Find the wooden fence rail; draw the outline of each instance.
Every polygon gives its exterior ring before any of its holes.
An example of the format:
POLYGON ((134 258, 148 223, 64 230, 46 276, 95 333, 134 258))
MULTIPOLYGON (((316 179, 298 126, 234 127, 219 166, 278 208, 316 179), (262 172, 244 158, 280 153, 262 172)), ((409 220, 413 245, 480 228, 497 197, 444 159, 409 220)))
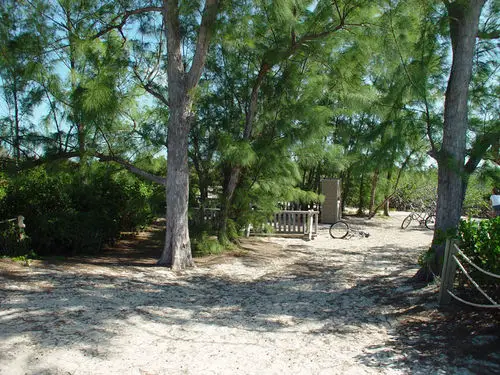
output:
MULTIPOLYGON (((306 211, 288 210, 276 212, 270 219, 267 224, 269 226, 273 229, 272 235, 285 235, 302 236, 307 235, 309 239, 313 239, 318 232, 319 211, 310 210, 306 211)), ((247 229, 247 236, 249 236, 252 228, 250 224, 247 229)), ((256 235, 257 232, 253 231, 256 235)))
POLYGON ((195 216, 195 220, 205 222, 216 222, 219 218, 220 212, 220 208, 194 208, 195 216))
POLYGON ((268 224, 272 226, 275 233, 304 234, 316 234, 318 227, 318 219, 319 211, 307 210, 309 211, 280 211, 275 214, 268 224), (312 219, 312 231, 309 224, 312 219))
POLYGON ((16 222, 17 220, 17 227, 19 231, 19 238, 21 241, 24 237, 24 231, 26 226, 24 222, 25 218, 21 215, 17 216, 17 217, 0 221, 0 224, 3 224, 11 222, 16 222))
POLYGON ((448 239, 446 243, 444 262, 441 277, 441 282, 439 294, 439 304, 444 305, 449 304, 452 298, 470 306, 488 308, 500 308, 500 304, 488 295, 469 274, 460 261, 459 256, 477 270, 491 277, 500 279, 500 275, 489 272, 476 265, 463 253, 457 245, 455 240, 448 239), (471 283, 491 304, 479 304, 467 301, 455 295, 452 291, 457 268, 458 266, 462 272, 468 279, 471 283))
MULTIPOLYGON (((311 210, 304 211, 296 210, 284 210, 275 213, 266 224, 273 229, 273 234, 284 235, 308 235, 311 240, 318 232, 319 211, 311 210)), ((204 208, 206 209, 195 208, 194 211, 196 212, 195 216, 196 220, 201 220, 205 222, 214 222, 219 219, 220 212, 220 208, 204 208)), ((249 236, 252 229, 254 233, 260 232, 258 228, 253 228, 250 224, 247 229, 247 236, 249 236)))

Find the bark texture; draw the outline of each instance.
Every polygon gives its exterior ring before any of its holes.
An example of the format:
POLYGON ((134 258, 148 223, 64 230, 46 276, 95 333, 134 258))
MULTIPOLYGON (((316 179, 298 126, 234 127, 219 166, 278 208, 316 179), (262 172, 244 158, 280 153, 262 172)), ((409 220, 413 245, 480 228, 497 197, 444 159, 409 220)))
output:
POLYGON ((441 271, 444 248, 443 238, 450 232, 455 232, 460 219, 467 180, 464 165, 466 145, 466 134, 468 126, 467 105, 469 86, 471 80, 474 51, 480 16, 485 0, 463 0, 445 3, 448 11, 453 57, 451 70, 446 91, 442 145, 438 158, 438 194, 436 228, 433 240, 434 260, 430 265, 433 273, 439 275, 441 271))
POLYGON ((190 92, 198 83, 204 66, 211 36, 212 27, 217 15, 218 0, 206 0, 198 35, 198 39, 191 69, 186 73, 181 51, 181 28, 179 16, 179 5, 177 0, 163 0, 162 11, 166 34, 168 53, 167 69, 168 77, 168 88, 170 116, 168 122, 168 141, 166 191, 167 219, 164 249, 157 265, 167 266, 173 269, 178 270, 194 265, 191 252, 188 223, 189 172, 188 159, 188 146, 189 132, 193 117, 192 109, 193 101, 190 92))

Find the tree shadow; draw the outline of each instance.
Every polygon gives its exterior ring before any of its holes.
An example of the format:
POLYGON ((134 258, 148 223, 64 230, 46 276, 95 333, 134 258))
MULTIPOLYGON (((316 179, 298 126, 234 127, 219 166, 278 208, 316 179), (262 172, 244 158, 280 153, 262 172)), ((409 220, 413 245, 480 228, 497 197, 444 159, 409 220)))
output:
MULTIPOLYGON (((263 256, 249 244, 248 252, 235 258, 248 273, 243 278, 230 272, 209 272, 211 264, 178 274, 162 268, 149 268, 131 258, 130 263, 117 265, 103 261, 78 263, 78 261, 30 267, 14 266, 0 273, 1 330, 0 335, 0 362, 7 360, 9 351, 14 349, 18 337, 28 336, 32 342, 44 348, 74 348, 86 356, 105 358, 113 348, 112 340, 126 330, 135 327, 164 340, 203 340, 207 338, 186 336, 181 328, 196 325, 220 328, 235 328, 258 332, 297 332, 305 322, 314 323, 305 334, 342 336, 360 334, 374 327, 383 327, 394 331, 394 340, 381 347, 368 348, 369 352, 357 358, 360 363, 369 366, 387 365, 391 363, 399 368, 414 368, 411 361, 428 356, 433 362, 437 346, 424 351, 425 345, 421 348, 417 337, 424 332, 420 322, 404 321, 405 317, 428 310, 427 300, 414 299, 415 287, 407 281, 408 271, 416 266, 407 260, 395 264, 392 249, 398 249, 396 244, 382 247, 372 247, 359 264, 361 274, 347 274, 346 265, 335 261, 336 249, 313 249, 323 253, 323 258, 308 257, 307 251, 294 248, 289 250, 301 252, 301 256, 284 265, 276 272, 271 271, 256 277, 252 275, 262 263, 272 261, 272 257, 287 250, 275 248, 263 256), (370 275, 383 264, 391 265, 385 274, 370 275), (395 322, 404 319, 400 328, 393 328, 395 322)), ((426 334, 435 334, 431 324, 426 334)), ((434 326, 442 330, 446 327, 434 326)))
POLYGON ((471 308, 459 303, 452 303, 448 308, 438 308, 436 301, 436 294, 430 287, 424 287, 420 284, 414 284, 412 288, 413 298, 400 301, 400 311, 389 314, 397 323, 393 338, 380 345, 369 347, 365 354, 358 356, 360 363, 372 367, 407 368, 409 373, 422 375, 433 373, 459 373, 492 375, 500 373, 500 312, 491 310, 471 308))

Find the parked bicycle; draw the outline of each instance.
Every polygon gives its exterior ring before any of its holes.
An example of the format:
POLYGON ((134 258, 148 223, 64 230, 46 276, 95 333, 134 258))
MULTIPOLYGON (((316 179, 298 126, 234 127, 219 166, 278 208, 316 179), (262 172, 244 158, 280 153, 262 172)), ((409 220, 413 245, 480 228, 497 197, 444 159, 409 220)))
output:
POLYGON ((405 229, 409 226, 412 221, 417 221, 421 225, 425 225, 425 227, 433 231, 435 227, 436 216, 434 212, 431 212, 411 212, 403 221, 401 225, 401 229, 405 229))
POLYGON ((349 233, 349 226, 347 222, 340 220, 331 225, 329 229, 329 233, 332 238, 337 239, 342 239, 346 237, 349 233))

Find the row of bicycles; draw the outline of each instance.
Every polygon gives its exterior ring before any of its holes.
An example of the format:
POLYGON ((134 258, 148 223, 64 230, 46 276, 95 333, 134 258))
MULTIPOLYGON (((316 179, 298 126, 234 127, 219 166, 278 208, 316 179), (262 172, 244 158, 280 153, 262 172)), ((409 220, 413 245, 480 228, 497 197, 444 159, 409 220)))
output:
MULTIPOLYGON (((434 230, 435 228, 436 216, 434 207, 429 209, 420 211, 416 210, 411 212, 408 216, 405 217, 401 225, 401 229, 407 229, 413 221, 414 222, 421 226, 425 226, 428 230, 434 230)), ((331 225, 329 229, 329 233, 332 238, 337 239, 342 239, 348 236, 350 229, 347 221, 339 220, 331 225)))
POLYGON ((401 225, 401 229, 406 229, 413 221, 417 222, 420 226, 424 226, 433 231, 435 227, 436 217, 435 213, 433 212, 411 212, 403 221, 401 225))
POLYGON ((407 229, 411 223, 414 222, 418 223, 418 225, 423 226, 430 230, 435 230, 436 214, 436 203, 433 199, 432 201, 423 202, 423 201, 419 204, 413 205, 410 213, 403 221, 401 225, 401 229, 407 229))

